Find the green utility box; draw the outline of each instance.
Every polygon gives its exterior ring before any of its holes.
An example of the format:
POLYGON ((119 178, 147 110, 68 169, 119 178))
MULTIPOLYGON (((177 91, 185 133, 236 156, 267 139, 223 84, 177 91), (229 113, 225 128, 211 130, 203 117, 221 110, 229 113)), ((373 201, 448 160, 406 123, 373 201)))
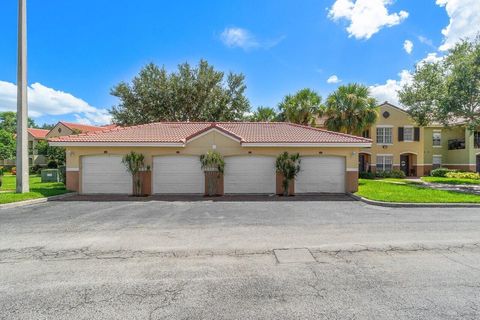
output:
POLYGON ((60 182, 60 177, 59 170, 57 169, 45 169, 41 171, 41 181, 42 183, 47 182, 60 182))

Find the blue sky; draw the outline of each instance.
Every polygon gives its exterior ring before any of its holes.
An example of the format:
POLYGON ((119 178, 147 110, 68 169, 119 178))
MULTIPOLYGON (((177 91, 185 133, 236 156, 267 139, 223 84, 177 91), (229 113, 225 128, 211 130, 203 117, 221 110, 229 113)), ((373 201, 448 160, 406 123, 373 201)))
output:
MULTIPOLYGON (((371 86, 372 93, 380 100, 396 101, 395 90, 409 79, 409 72, 419 60, 436 60, 458 39, 472 36, 480 30, 480 1, 476 0, 355 0, 304 0, 300 1, 274 0, 185 1, 121 0, 44 1, 28 0, 28 38, 30 101, 31 116, 39 123, 52 123, 61 119, 89 123, 103 123, 108 121, 107 110, 117 102, 110 94, 110 89, 120 81, 129 81, 145 63, 153 62, 174 71, 177 64, 187 61, 194 65, 203 57, 220 70, 245 73, 248 95, 253 109, 260 105, 275 107, 284 95, 308 87, 318 91, 324 98, 339 85, 351 82, 358 82, 371 86)), ((15 106, 17 1, 1 1, 0 6, 0 110, 13 110, 15 106)))

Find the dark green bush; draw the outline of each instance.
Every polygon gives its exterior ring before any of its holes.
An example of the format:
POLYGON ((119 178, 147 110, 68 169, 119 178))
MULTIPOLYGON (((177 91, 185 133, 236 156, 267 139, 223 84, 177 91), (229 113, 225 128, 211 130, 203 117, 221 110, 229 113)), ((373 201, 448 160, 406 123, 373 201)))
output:
POLYGON ((40 173, 40 172, 42 168, 41 166, 37 164, 38 165, 35 165, 31 167, 30 168, 30 173, 32 174, 36 174, 40 173))
POLYGON ((53 160, 50 160, 47 164, 47 168, 54 169, 54 168, 58 168, 58 164, 57 161, 53 160))
POLYGON ((364 179, 373 179, 375 178, 375 174, 371 172, 360 172, 359 174, 359 178, 364 179))
POLYGON ((434 177, 446 177, 446 174, 452 172, 456 172, 456 170, 453 170, 445 168, 439 168, 431 171, 430 175, 434 177))

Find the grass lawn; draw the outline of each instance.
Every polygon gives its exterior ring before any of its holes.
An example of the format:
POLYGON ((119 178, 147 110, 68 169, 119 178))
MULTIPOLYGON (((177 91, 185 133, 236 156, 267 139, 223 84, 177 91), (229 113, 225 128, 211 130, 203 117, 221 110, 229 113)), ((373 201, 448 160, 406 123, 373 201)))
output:
POLYGON ((47 197, 57 195, 63 194, 69 192, 62 183, 41 183, 41 179, 39 175, 30 175, 30 192, 23 194, 18 194, 14 193, 16 181, 16 176, 7 175, 2 177, 3 181, 2 187, 0 189, 0 204, 16 202, 20 201, 47 197), (9 192, 2 192, 7 190, 9 192))
POLYGON ((413 183, 406 181, 403 183, 395 181, 359 179, 359 190, 356 195, 373 200, 389 202, 412 203, 480 203, 480 195, 466 194, 450 191, 438 190, 423 188, 413 183))
POLYGON ((456 178, 438 177, 422 177, 421 179, 426 182, 435 183, 447 184, 458 185, 464 184, 471 185, 480 185, 480 180, 476 179, 460 179, 456 178))

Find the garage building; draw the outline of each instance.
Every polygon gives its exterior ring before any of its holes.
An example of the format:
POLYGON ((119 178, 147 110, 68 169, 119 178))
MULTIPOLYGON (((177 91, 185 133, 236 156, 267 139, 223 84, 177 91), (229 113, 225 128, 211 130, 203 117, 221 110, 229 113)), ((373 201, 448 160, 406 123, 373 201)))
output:
POLYGON ((122 162, 123 156, 133 151, 144 155, 146 168, 142 173, 144 194, 205 194, 205 179, 200 163, 200 156, 214 149, 224 157, 225 167, 223 175, 219 175, 221 194, 272 194, 281 192, 281 178, 275 169, 276 156, 284 152, 299 153, 301 157, 301 170, 293 184, 293 188, 297 194, 319 193, 343 193, 356 191, 358 186, 358 154, 361 148, 371 147, 371 140, 360 137, 304 126, 288 123, 227 122, 223 123, 193 122, 162 122, 149 124, 60 137, 49 140, 51 145, 65 147, 67 158, 67 188, 83 194, 132 194, 132 179, 122 162))

